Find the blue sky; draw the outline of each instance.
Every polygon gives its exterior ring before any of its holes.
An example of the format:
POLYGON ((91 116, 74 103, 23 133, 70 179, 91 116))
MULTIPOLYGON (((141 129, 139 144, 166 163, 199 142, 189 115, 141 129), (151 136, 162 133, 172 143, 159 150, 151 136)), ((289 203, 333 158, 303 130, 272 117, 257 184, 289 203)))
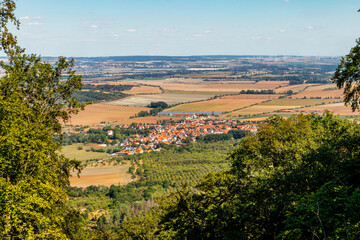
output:
POLYGON ((22 23, 20 30, 16 32, 21 46, 25 47, 29 53, 36 53, 46 56, 70 56, 74 57, 87 56, 157 55, 216 55, 220 54, 239 55, 293 55, 338 56, 346 54, 360 35, 359 29, 360 15, 357 11, 360 7, 359 0, 169 0, 30 0, 17 0, 16 14, 22 23))

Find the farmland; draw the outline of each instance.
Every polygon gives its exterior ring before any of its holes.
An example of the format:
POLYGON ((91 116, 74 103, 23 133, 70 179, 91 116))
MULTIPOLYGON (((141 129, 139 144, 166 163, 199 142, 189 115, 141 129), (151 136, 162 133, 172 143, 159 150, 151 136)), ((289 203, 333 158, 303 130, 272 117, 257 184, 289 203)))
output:
POLYGON ((128 94, 136 95, 137 94, 161 94, 162 92, 160 88, 159 87, 139 85, 140 86, 135 86, 129 90, 125 91, 123 91, 123 93, 128 94))
POLYGON ((125 185, 134 180, 128 172, 129 164, 123 164, 125 165, 115 166, 89 167, 86 168, 81 171, 80 178, 74 172, 72 177, 70 177, 70 182, 72 186, 82 187, 86 187, 92 185, 100 185, 109 186, 115 184, 125 185))
MULTIPOLYGON (((140 112, 144 111, 148 112, 152 109, 147 107, 151 102, 165 101, 168 105, 176 105, 164 110, 176 112, 227 112, 217 117, 244 120, 261 120, 274 114, 279 114, 286 116, 304 111, 328 109, 340 114, 353 115, 350 110, 335 102, 341 101, 341 91, 335 90, 333 85, 327 82, 336 66, 337 60, 324 58, 319 64, 315 59, 303 57, 283 57, 275 58, 259 57, 255 58, 247 57, 223 57, 154 57, 150 60, 145 57, 131 58, 124 57, 104 59, 80 59, 80 66, 83 60, 86 67, 81 68, 84 74, 85 86, 84 91, 92 91, 101 97, 109 94, 123 96, 112 101, 99 99, 100 103, 87 106, 84 111, 72 117, 67 124, 93 127, 102 124, 156 123, 165 120, 181 120, 179 116, 155 116, 138 117, 140 112), (262 90, 271 90, 271 92, 259 92, 262 90), (88 65, 89 60, 93 65, 88 65)), ((65 155, 82 161, 108 158, 107 153, 88 151, 96 145, 76 143, 63 148, 65 155)), ((96 183, 91 179, 95 179, 103 184, 110 184, 112 178, 121 183, 124 176, 120 176, 104 167, 98 175, 87 168, 83 173, 84 177, 76 182, 77 186, 96 183)), ((142 167, 146 168, 153 181, 161 181, 165 180, 155 173, 166 166, 153 162, 144 155, 142 167)), ((199 166, 195 165, 182 173, 186 179, 197 172, 204 173, 208 171, 199 166)), ((173 168, 170 175, 181 174, 177 166, 172 163, 173 168)), ((215 165, 210 168, 218 169, 215 165)), ((128 178, 131 174, 125 174, 128 178)))
POLYGON ((80 112, 79 114, 73 116, 70 120, 68 124, 77 125, 96 125, 102 122, 117 122, 121 123, 128 124, 132 122, 130 118, 132 116, 136 113, 143 110, 148 110, 144 107, 139 107, 119 106, 103 104, 94 104, 86 106, 85 110, 80 112))
POLYGON ((287 110, 291 109, 308 107, 317 105, 322 104, 329 104, 334 102, 338 102, 340 100, 330 99, 295 99, 283 98, 281 99, 277 99, 259 104, 254 106, 249 107, 238 110, 226 115, 227 116, 231 116, 236 118, 239 117, 246 117, 254 115, 269 114, 277 114, 281 110, 287 110))
POLYGON ((326 85, 313 86, 309 86, 306 90, 296 94, 296 95, 291 96, 294 98, 304 98, 304 97, 308 98, 312 97, 331 98, 342 98, 343 96, 343 92, 344 91, 335 89, 336 88, 334 84, 324 84, 326 85))
POLYGON ((66 145, 68 146, 63 146, 62 151, 62 152, 65 156, 66 157, 71 158, 75 158, 75 159, 80 161, 84 161, 92 159, 101 159, 105 158, 107 154, 104 152, 95 152, 91 151, 91 148, 98 147, 98 144, 88 144, 76 143, 78 144, 66 145))
POLYGON ((220 111, 218 112, 230 111, 248 106, 253 104, 262 102, 271 99, 275 98, 278 96, 270 95, 261 95, 243 94, 245 95, 226 96, 211 100, 193 103, 184 104, 173 107, 168 111, 220 111))
POLYGON ((200 93, 188 92, 186 93, 167 93, 161 94, 141 95, 131 96, 121 99, 117 101, 108 102, 107 104, 109 105, 120 106, 146 106, 152 102, 159 101, 163 101, 170 105, 180 103, 196 101, 205 100, 215 96, 215 94, 207 93, 200 93))
POLYGON ((169 81, 153 82, 146 82, 146 84, 156 85, 161 86, 164 90, 183 91, 188 91, 190 90, 196 92, 208 92, 227 93, 231 92, 232 93, 236 93, 242 90, 263 90, 274 89, 279 87, 288 85, 288 82, 284 81, 260 81, 256 83, 243 83, 240 81, 229 83, 219 82, 221 83, 215 82, 210 83, 206 82, 199 82, 193 83, 189 82, 179 83, 173 83, 170 79, 169 81))

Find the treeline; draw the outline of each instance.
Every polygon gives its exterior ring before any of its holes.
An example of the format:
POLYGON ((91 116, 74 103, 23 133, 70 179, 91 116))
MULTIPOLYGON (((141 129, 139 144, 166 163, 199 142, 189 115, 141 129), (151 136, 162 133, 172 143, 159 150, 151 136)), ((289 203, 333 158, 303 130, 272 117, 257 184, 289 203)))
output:
POLYGON ((117 91, 121 91, 130 90, 136 85, 116 85, 104 84, 98 85, 90 84, 86 84, 84 85, 83 85, 82 89, 94 90, 94 91, 98 90, 99 91, 105 91, 107 92, 112 91, 110 92, 117 91))
POLYGON ((228 133, 224 134, 210 134, 196 137, 196 140, 199 141, 207 143, 212 142, 225 141, 233 139, 240 139, 248 135, 250 135, 250 133, 249 131, 241 130, 230 130, 228 133))
POLYGON ((128 128, 114 127, 106 127, 99 129, 94 129, 90 128, 87 132, 73 133, 63 133, 61 137, 62 137, 62 141, 61 141, 63 145, 70 145, 76 143, 97 143, 102 144, 107 143, 111 140, 120 141, 125 139, 132 135, 137 134, 147 137, 152 129, 153 128, 136 129, 133 123, 128 128), (111 135, 109 135, 108 132, 110 130, 114 133, 111 135))
POLYGON ((108 93, 91 90, 89 91, 80 91, 76 92, 73 94, 74 96, 79 102, 84 103, 91 101, 95 103, 101 102, 104 101, 112 101, 120 99, 125 97, 129 95, 119 92, 114 92, 108 93))
POLYGON ((240 94, 275 94, 274 90, 267 89, 269 90, 244 90, 240 91, 240 94))
POLYGON ((152 102, 146 107, 152 108, 154 108, 149 111, 147 111, 143 110, 131 117, 130 118, 142 117, 151 116, 155 116, 160 112, 169 107, 169 106, 166 102, 162 101, 157 101, 159 102, 152 102))

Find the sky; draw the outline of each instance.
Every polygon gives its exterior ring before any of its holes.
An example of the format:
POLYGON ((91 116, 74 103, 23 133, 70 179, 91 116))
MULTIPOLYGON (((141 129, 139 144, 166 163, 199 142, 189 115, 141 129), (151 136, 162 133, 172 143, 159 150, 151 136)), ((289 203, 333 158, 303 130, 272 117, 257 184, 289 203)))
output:
POLYGON ((360 36, 360 15, 357 11, 360 7, 360 0, 100 0, 17 0, 16 16, 20 19, 21 26, 19 31, 14 31, 18 38, 20 46, 25 47, 28 53, 36 53, 45 56, 88 57, 103 56, 152 55, 182 56, 193 55, 290 55, 313 56, 341 56, 347 54, 360 36))

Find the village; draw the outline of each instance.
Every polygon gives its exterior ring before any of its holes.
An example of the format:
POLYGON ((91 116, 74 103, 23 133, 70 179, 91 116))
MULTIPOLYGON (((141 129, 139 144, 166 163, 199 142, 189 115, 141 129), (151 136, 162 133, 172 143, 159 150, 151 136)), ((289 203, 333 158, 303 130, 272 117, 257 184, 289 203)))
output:
MULTIPOLYGON (((111 156, 121 156, 139 154, 146 152, 157 151, 161 151, 165 145, 175 144, 178 146, 186 145, 188 141, 196 142, 198 137, 213 134, 227 134, 231 131, 236 131, 240 130, 247 131, 250 133, 256 133, 259 125, 258 123, 247 123, 231 120, 212 120, 210 116, 205 117, 203 116, 199 116, 195 115, 187 117, 181 121, 176 123, 156 124, 146 124, 142 125, 138 124, 133 126, 125 125, 118 126, 123 128, 127 128, 131 127, 137 129, 151 129, 150 134, 146 136, 135 134, 129 138, 113 145, 115 147, 120 147, 123 149, 108 155, 111 156)), ((107 134, 110 138, 114 134, 113 130, 108 130, 107 134)))

